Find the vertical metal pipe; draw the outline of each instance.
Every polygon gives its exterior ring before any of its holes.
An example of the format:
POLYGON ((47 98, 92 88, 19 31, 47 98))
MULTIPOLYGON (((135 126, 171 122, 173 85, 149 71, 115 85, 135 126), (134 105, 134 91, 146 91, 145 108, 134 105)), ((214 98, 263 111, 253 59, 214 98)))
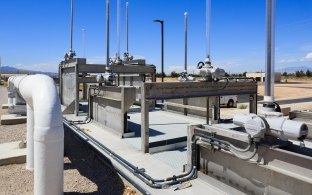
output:
POLYGON ((164 21, 162 20, 154 20, 154 22, 157 22, 161 24, 161 81, 164 82, 164 21))
POLYGON ((120 56, 120 26, 121 28, 120 23, 121 25, 120 21, 120 17, 121 19, 120 14, 120 8, 121 4, 120 0, 117 0, 117 53, 116 51, 118 59, 120 56))
POLYGON ((73 30, 74 14, 74 0, 71 0, 71 17, 70 21, 71 19, 70 24, 70 53, 73 52, 73 30))
POLYGON ((161 79, 163 83, 164 81, 164 21, 162 21, 161 24, 161 34, 162 44, 161 48, 162 46, 161 57, 161 73, 162 71, 161 79))
POLYGON ((275 35, 274 37, 275 31, 275 0, 267 0, 266 11, 266 26, 267 30, 266 45, 266 62, 265 83, 265 100, 269 101, 273 101, 274 99, 274 80, 275 82, 274 73, 274 67, 275 43, 275 35))
POLYGON ((109 43, 110 45, 110 40, 109 42, 110 36, 109 38, 110 31, 109 26, 110 28, 110 0, 106 0, 106 64, 107 68, 109 68, 110 54, 109 47, 110 49, 109 43))
POLYGON ((211 0, 206 0, 206 57, 209 58, 210 58, 210 34, 211 18, 211 0))
POLYGON ((130 3, 126 2, 126 52, 128 55, 129 51, 129 41, 128 37, 129 39, 128 35, 129 33, 128 28, 129 28, 128 24, 129 20, 128 15, 128 4, 130 3))
POLYGON ((186 12, 184 13, 185 19, 184 25, 185 35, 185 49, 184 64, 184 69, 187 73, 187 37, 188 39, 187 34, 188 28, 187 30, 188 26, 188 13, 186 12))

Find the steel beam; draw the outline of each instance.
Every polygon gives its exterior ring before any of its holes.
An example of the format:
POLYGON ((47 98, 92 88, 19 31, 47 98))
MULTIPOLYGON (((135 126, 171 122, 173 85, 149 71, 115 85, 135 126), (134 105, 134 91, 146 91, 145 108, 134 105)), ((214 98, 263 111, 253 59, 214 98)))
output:
POLYGON ((146 83, 142 84, 143 89, 145 87, 146 99, 175 99, 182 98, 201 97, 216 96, 227 95, 250 94, 257 94, 257 82, 172 82, 170 83, 146 83))
POLYGON ((152 74, 156 72, 156 67, 152 65, 147 66, 137 65, 113 65, 109 68, 111 68, 112 72, 117 73, 129 73, 148 74, 152 74))

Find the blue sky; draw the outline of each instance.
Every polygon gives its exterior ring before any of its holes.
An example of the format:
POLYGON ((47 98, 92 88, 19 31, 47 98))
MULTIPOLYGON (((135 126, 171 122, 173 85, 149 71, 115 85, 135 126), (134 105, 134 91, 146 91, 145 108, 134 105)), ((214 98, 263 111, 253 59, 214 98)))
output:
MULTIPOLYGON (((0 55, 2 59, 2 65, 8 65, 20 68, 57 72, 58 65, 69 48, 69 30, 70 0, 1 0, 0 5, 0 55)), ((147 62, 160 68, 160 25, 151 21, 155 19, 163 19, 165 23, 165 71, 170 72, 174 70, 178 72, 182 71, 184 62, 184 11, 189 13, 189 50, 188 63, 192 72, 197 63, 205 59, 205 0, 129 0, 130 29, 129 30, 130 52, 133 56, 146 58, 147 62)), ((211 55, 213 64, 223 68, 228 72, 264 71, 265 53, 265 0, 212 0, 211 43, 211 55)), ((288 67, 301 66, 312 67, 312 0, 276 0, 276 69, 283 70, 288 67)), ((82 34, 82 29, 86 29, 86 57, 89 63, 105 63, 105 12, 105 0, 75 0, 74 49, 79 57, 83 57, 82 34)), ((111 0, 111 54, 116 53, 116 0, 111 0)), ((125 6, 126 0, 122 0, 122 29, 121 52, 125 52, 125 6)))

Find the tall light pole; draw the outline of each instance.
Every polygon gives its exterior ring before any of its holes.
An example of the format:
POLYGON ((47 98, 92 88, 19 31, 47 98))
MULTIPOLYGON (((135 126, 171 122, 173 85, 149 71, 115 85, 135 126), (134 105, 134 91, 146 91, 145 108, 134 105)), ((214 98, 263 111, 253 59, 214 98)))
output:
POLYGON ((110 42, 109 38, 110 31, 109 26, 110 28, 110 1, 108 0, 106 0, 106 65, 107 69, 109 69, 110 59, 109 54, 110 56, 110 50, 109 52, 110 45, 109 47, 110 42))
POLYGON ((187 71, 187 32, 188 28, 187 30, 188 26, 188 13, 186 12, 184 13, 185 19, 184 23, 185 37, 185 49, 184 64, 184 69, 186 73, 187 71))
POLYGON ((162 20, 154 20, 154 22, 159 22, 161 25, 161 81, 164 82, 164 21, 162 20))

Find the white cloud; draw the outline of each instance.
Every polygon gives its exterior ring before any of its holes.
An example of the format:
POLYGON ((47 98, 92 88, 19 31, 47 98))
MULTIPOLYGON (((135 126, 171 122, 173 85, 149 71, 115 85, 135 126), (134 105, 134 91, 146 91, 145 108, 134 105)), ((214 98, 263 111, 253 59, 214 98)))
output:
POLYGON ((280 59, 278 63, 291 63, 298 62, 301 60, 299 59, 281 59, 281 61, 280 59))
POLYGON ((46 62, 42 63, 28 64, 24 64, 18 63, 14 65, 11 65, 14 67, 20 69, 36 71, 51 72, 58 72, 58 68, 59 62, 55 61, 56 62, 46 62))
MULTIPOLYGON (((139 55, 133 54, 135 55, 133 55, 134 59, 145 59, 146 60, 146 64, 147 62, 148 64, 147 59, 145 56, 139 55)), ((131 54, 130 53, 130 55, 131 55, 131 54)))
POLYGON ((96 56, 88 58, 87 59, 87 63, 90 64, 105 64, 106 62, 106 57, 104 56, 96 56))
POLYGON ((312 52, 308 52, 310 53, 307 53, 304 59, 307 60, 312 60, 312 52))
POLYGON ((279 63, 283 64, 288 63, 292 63, 301 62, 308 61, 312 61, 312 52, 307 53, 304 57, 299 58, 295 58, 283 59, 279 60, 278 64, 279 63))

